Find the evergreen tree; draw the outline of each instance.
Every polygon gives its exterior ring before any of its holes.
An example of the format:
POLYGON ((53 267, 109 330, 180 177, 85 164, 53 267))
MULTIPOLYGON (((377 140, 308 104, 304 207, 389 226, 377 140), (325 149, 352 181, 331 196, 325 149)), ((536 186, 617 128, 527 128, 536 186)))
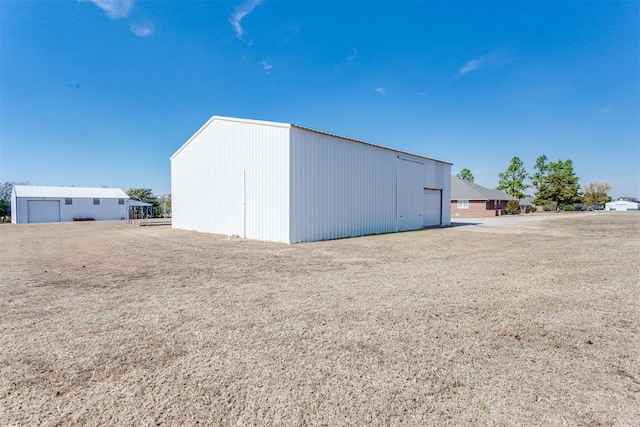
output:
POLYGON ((535 171, 533 175, 531 175, 532 185, 534 188, 539 189, 540 184, 543 178, 547 175, 548 171, 547 157, 543 154, 537 158, 535 163, 534 170, 535 171))
MULTIPOLYGON (((536 169, 541 172, 540 176, 534 176, 533 178, 537 184, 537 191, 534 202, 536 204, 553 204, 556 209, 562 209, 565 204, 577 203, 581 201, 579 179, 575 174, 573 170, 573 164, 571 160, 552 162, 546 164, 546 155, 544 160, 540 164, 536 163, 536 169)), ((541 160, 542 156, 537 159, 541 160)))
POLYGON ((474 177, 470 170, 466 168, 463 168, 456 176, 461 179, 468 182, 473 183, 474 183, 474 177))
POLYGON ((500 179, 496 189, 505 191, 508 194, 519 199, 526 197, 525 190, 531 186, 523 182, 527 179, 528 175, 522 161, 519 157, 513 157, 510 164, 506 170, 498 175, 500 179))

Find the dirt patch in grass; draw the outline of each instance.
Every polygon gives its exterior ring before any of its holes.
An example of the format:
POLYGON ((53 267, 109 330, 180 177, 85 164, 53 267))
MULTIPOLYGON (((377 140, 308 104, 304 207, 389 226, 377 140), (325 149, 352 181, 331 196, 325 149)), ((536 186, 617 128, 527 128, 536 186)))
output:
POLYGON ((0 425, 30 425, 279 424, 294 425, 501 424, 634 425, 640 417, 640 288, 640 215, 629 213, 554 215, 539 221, 499 222, 288 246, 154 227, 137 228, 118 223, 76 223, 1 227, 0 238, 3 255, 0 261, 0 425))

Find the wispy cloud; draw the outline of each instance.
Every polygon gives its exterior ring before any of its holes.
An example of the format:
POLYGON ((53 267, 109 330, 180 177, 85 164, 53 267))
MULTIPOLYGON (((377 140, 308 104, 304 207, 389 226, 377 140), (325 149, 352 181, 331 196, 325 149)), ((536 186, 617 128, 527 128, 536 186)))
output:
POLYGON ((612 110, 611 106, 607 106, 602 108, 598 111, 601 113, 608 113, 612 110))
POLYGON ((140 37, 147 37, 153 34, 155 30, 154 26, 149 24, 139 25, 141 24, 131 24, 129 27, 132 32, 136 35, 140 37))
POLYGON ((494 52, 494 53, 467 61, 465 65, 459 69, 457 75, 461 77, 467 74, 488 66, 502 65, 506 63, 511 62, 517 59, 513 57, 509 56, 504 51, 494 52))
POLYGON ((126 17, 130 12, 134 4, 134 0, 89 0, 101 9, 112 19, 118 19, 126 17))
POLYGON ((385 95, 387 94, 387 90, 383 87, 379 87, 374 90, 377 94, 385 95))
POLYGON ((482 60, 470 60, 459 70, 458 75, 461 76, 473 71, 479 68, 482 64, 482 60))
POLYGON ((264 2, 261 0, 249 0, 237 6, 233 13, 230 16, 229 20, 238 39, 245 41, 243 38, 244 34, 244 30, 241 24, 243 19, 248 15, 259 5, 264 2))
MULTIPOLYGON (((134 6, 135 0, 88 0, 89 1, 97 6, 105 12, 111 19, 116 20, 127 18, 134 6)), ((151 24, 143 24, 131 23, 129 19, 129 28, 134 35, 141 37, 148 37, 154 33, 156 28, 151 24)), ((76 0, 82 2, 87 0, 76 0)))
POLYGON ((347 60, 348 63, 352 62, 358 55, 359 54, 358 50, 354 47, 351 48, 352 52, 348 55, 347 60))
POLYGON ((268 71, 272 69, 273 67, 273 65, 264 60, 262 62, 261 60, 261 65, 262 65, 264 70, 268 71))

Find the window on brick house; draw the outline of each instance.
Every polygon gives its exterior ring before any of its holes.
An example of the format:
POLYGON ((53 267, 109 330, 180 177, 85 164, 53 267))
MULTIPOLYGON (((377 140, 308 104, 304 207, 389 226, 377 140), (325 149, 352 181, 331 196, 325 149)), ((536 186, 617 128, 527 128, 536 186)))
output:
POLYGON ((469 200, 458 200, 457 203, 457 208, 460 209, 469 209, 469 200))

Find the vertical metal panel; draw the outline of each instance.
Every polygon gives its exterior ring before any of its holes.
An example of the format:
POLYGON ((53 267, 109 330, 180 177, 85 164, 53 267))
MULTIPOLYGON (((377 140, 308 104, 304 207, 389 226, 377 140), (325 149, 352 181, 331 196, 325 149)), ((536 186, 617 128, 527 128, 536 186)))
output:
POLYGON ((291 200, 291 226, 290 238, 291 242, 311 241, 389 232, 396 231, 396 156, 393 152, 368 145, 293 127, 291 131, 291 200))
POLYGON ((19 223, 18 209, 18 203, 15 188, 12 188, 11 197, 11 221, 14 225, 15 224, 19 223))
POLYGON ((397 213, 398 231, 414 230, 423 227, 424 198, 423 193, 424 171, 424 164, 420 162, 398 158, 397 161, 397 213))
POLYGON ((172 221, 175 228, 187 229, 220 234, 244 236, 253 239, 288 242, 289 201, 288 192, 289 169, 288 126, 264 124, 219 118, 212 120, 171 158, 172 197, 172 221))

